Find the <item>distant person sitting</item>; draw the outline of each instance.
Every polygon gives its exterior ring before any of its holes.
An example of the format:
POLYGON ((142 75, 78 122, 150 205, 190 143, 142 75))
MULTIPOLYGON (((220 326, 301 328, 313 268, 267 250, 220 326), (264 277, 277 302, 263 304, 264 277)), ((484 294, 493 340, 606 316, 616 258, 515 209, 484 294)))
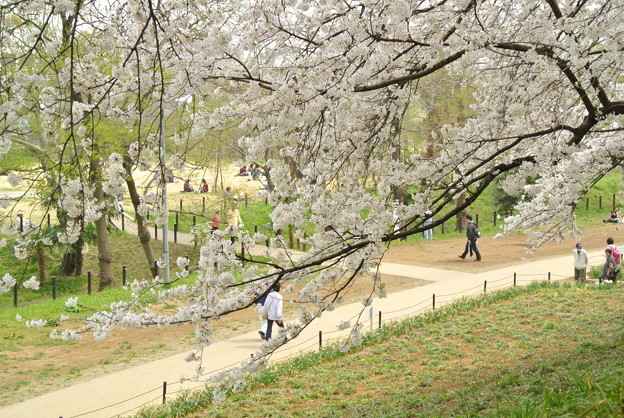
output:
POLYGON ((205 193, 209 192, 209 186, 205 179, 202 179, 201 184, 199 190, 200 193, 205 193))
POLYGON ((238 174, 236 175, 241 176, 247 176, 250 174, 247 172, 247 168, 245 165, 241 167, 238 174))
POLYGON ((194 190, 190 183, 190 179, 187 179, 184 184, 183 187, 183 192, 194 192, 194 190))
POLYGON ((614 223, 620 223, 622 222, 622 218, 617 207, 614 206, 610 213, 610 217, 607 219, 603 220, 603 222, 614 223))

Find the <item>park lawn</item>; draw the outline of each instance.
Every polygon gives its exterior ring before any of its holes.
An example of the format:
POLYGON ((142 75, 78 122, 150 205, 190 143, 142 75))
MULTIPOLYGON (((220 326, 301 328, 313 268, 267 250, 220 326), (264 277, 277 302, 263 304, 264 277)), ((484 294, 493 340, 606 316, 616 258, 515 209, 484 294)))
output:
POLYGON ((275 416, 532 416, 621 416, 624 367, 624 286, 589 287, 569 285, 551 285, 542 283, 524 288, 507 289, 474 299, 463 301, 426 315, 387 325, 380 330, 369 334, 363 345, 343 355, 335 346, 273 366, 252 379, 250 389, 231 395, 222 404, 194 407, 199 399, 208 402, 209 395, 187 395, 161 409, 143 411, 142 417, 187 416, 275 416))

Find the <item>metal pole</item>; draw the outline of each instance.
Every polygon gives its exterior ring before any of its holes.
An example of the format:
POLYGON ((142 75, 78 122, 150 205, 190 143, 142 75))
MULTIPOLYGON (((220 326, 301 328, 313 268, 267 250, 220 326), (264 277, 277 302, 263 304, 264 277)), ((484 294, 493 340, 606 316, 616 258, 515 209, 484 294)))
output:
POLYGON ((166 158, 165 151, 166 153, 165 136, 165 113, 163 105, 161 105, 160 114, 161 119, 160 134, 160 161, 162 177, 162 209, 165 216, 165 222, 162 228, 162 261, 164 265, 164 282, 169 282, 169 258, 168 225, 168 215, 167 192, 166 163, 166 158))

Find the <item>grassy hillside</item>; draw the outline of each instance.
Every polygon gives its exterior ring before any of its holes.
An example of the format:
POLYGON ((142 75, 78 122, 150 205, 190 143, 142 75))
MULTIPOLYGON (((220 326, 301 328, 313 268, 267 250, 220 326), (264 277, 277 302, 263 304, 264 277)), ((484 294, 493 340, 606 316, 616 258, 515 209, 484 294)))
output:
POLYGON ((504 290, 472 300, 467 300, 423 316, 392 324, 370 334, 362 346, 344 355, 335 346, 271 367, 250 382, 250 389, 242 393, 233 394, 222 404, 210 405, 208 395, 186 396, 159 409, 144 411, 141 417, 192 416, 436 416, 621 416, 623 409, 624 341, 622 309, 624 305, 624 287, 590 288, 541 284, 528 287, 504 290))

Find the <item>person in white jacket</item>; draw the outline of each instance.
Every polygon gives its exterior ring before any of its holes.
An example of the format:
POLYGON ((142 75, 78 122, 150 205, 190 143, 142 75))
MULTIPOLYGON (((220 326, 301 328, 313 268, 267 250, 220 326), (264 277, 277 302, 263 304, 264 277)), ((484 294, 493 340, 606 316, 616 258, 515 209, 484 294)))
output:
POLYGON ((273 324, 275 321, 280 328, 284 328, 282 317, 283 303, 283 296, 279 293, 280 289, 280 285, 278 284, 274 286, 272 291, 268 294, 264 304, 265 309, 267 313, 267 326, 265 334, 265 340, 271 340, 273 324))
POLYGON ((581 282, 585 281, 586 277, 586 273, 588 262, 589 261, 587 252, 583 248, 582 243, 577 243, 576 248, 572 251, 574 259, 574 279, 581 282))

